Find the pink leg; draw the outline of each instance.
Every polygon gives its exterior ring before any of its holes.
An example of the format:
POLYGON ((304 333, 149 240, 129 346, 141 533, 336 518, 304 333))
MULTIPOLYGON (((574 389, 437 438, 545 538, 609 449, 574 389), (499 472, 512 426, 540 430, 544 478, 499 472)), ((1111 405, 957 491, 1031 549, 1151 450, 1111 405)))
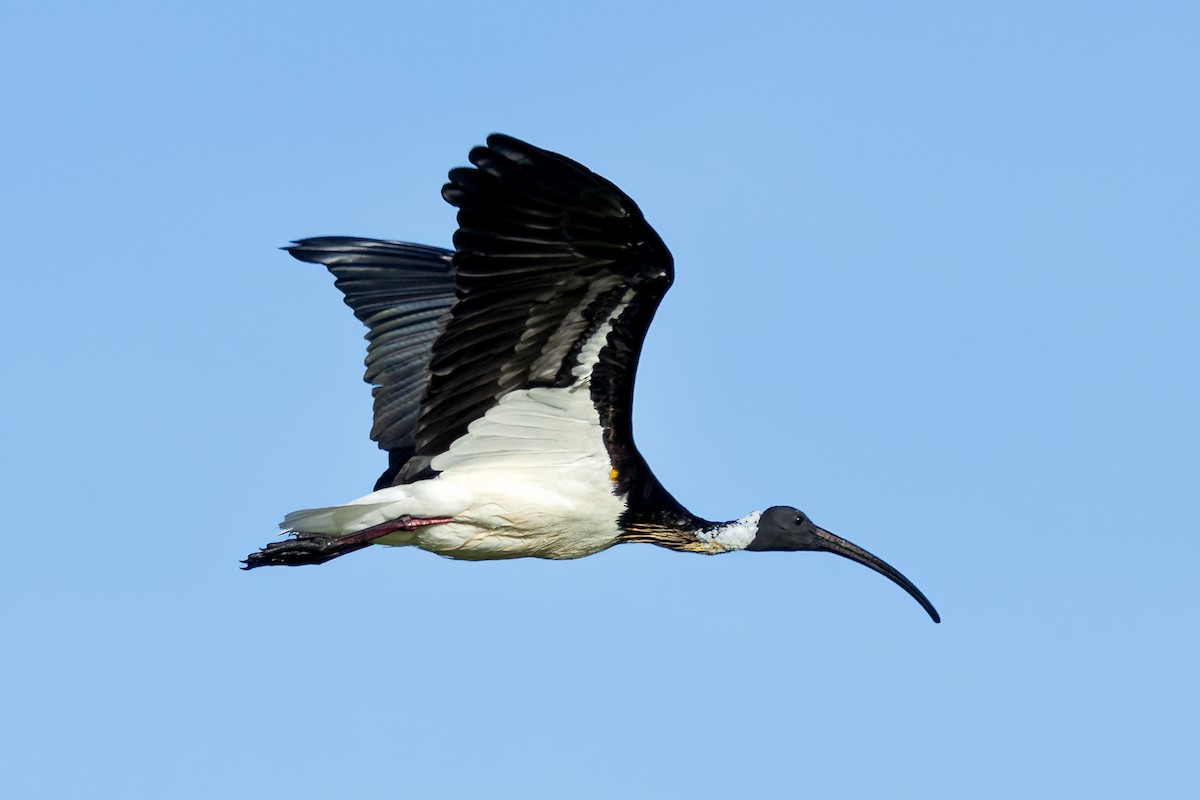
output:
POLYGON ((244 562, 246 570, 269 565, 284 565, 293 566, 323 563, 337 557, 369 546, 373 541, 392 533, 415 530, 425 526, 453 522, 453 517, 416 518, 406 515, 345 536, 337 537, 327 535, 297 532, 287 540, 268 544, 256 553, 250 554, 244 562))
POLYGON ((453 521, 453 517, 418 518, 405 515, 400 517, 336 539, 337 543, 349 546, 361 543, 368 543, 395 532, 416 530, 418 528, 430 525, 448 523, 453 521))

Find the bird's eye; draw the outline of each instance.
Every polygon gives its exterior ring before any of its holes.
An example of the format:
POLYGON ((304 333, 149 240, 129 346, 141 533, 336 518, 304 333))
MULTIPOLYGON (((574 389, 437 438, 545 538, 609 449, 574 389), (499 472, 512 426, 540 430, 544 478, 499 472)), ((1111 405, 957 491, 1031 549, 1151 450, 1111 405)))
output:
POLYGON ((806 520, 804 514, 797 514, 795 521, 795 525, 803 525, 806 520))

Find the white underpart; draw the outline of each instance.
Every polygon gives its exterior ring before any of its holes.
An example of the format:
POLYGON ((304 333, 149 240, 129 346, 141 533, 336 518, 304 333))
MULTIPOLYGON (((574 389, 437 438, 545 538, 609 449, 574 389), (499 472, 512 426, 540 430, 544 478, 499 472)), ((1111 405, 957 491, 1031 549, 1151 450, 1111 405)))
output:
POLYGON ((761 511, 754 511, 744 517, 729 523, 698 531, 695 534, 698 541, 712 546, 715 552, 726 552, 745 549, 754 539, 757 533, 761 511))
POLYGON ((449 449, 432 460, 431 467, 441 473, 436 478, 382 489, 341 506, 292 512, 281 525, 282 529, 336 535, 352 533, 405 515, 416 517, 453 517, 455 522, 428 526, 378 539, 379 544, 412 545, 454 558, 489 559, 520 557, 577 558, 601 551, 615 543, 620 532, 616 522, 625 508, 624 500, 614 495, 609 456, 604 446, 598 414, 590 396, 590 375, 615 321, 632 295, 632 289, 583 347, 573 373, 576 382, 565 388, 538 387, 511 392, 480 418, 449 449))

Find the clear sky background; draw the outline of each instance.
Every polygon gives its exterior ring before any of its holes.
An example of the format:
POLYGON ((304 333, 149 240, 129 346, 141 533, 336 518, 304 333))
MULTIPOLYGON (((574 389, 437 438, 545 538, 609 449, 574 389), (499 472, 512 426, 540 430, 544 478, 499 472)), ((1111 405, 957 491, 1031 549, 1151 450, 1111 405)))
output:
POLYGON ((1200 292, 1200 14, 1193 3, 612 3, 10 3, 3 13, 0 221, 4 234, 3 333, 0 779, 9 797, 406 797, 1105 798, 1193 796, 1200 768, 1197 611, 1200 292), (455 219, 438 194, 446 173, 491 131, 504 131, 583 161, 631 194, 674 252, 679 276, 646 342, 636 405, 637 441, 665 484, 698 514, 720 519, 787 502, 896 565, 924 590, 945 617, 938 627, 893 583, 849 561, 811 554, 688 555, 631 545, 575 562, 458 563, 410 550, 365 551, 318 568, 237 571, 238 559, 270 539, 283 512, 348 500, 369 491, 385 459, 369 440, 370 394, 362 379, 363 333, 324 272, 275 249, 297 236, 355 234, 448 245, 455 219))

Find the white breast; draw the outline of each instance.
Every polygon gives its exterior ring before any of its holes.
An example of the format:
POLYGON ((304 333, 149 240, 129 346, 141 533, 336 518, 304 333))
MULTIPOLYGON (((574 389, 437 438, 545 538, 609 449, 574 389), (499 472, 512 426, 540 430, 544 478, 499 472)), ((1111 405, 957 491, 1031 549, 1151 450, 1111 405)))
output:
POLYGON ((602 441, 602 430, 585 381, 569 388, 532 388, 511 393, 469 427, 468 432, 431 463, 441 473, 429 489, 458 493, 468 502, 455 516, 463 525, 438 525, 422 529, 414 542, 424 549, 465 558, 496 558, 529 556, 570 558, 593 554, 614 544, 619 533, 617 521, 626 504, 613 493, 609 458, 602 441))

